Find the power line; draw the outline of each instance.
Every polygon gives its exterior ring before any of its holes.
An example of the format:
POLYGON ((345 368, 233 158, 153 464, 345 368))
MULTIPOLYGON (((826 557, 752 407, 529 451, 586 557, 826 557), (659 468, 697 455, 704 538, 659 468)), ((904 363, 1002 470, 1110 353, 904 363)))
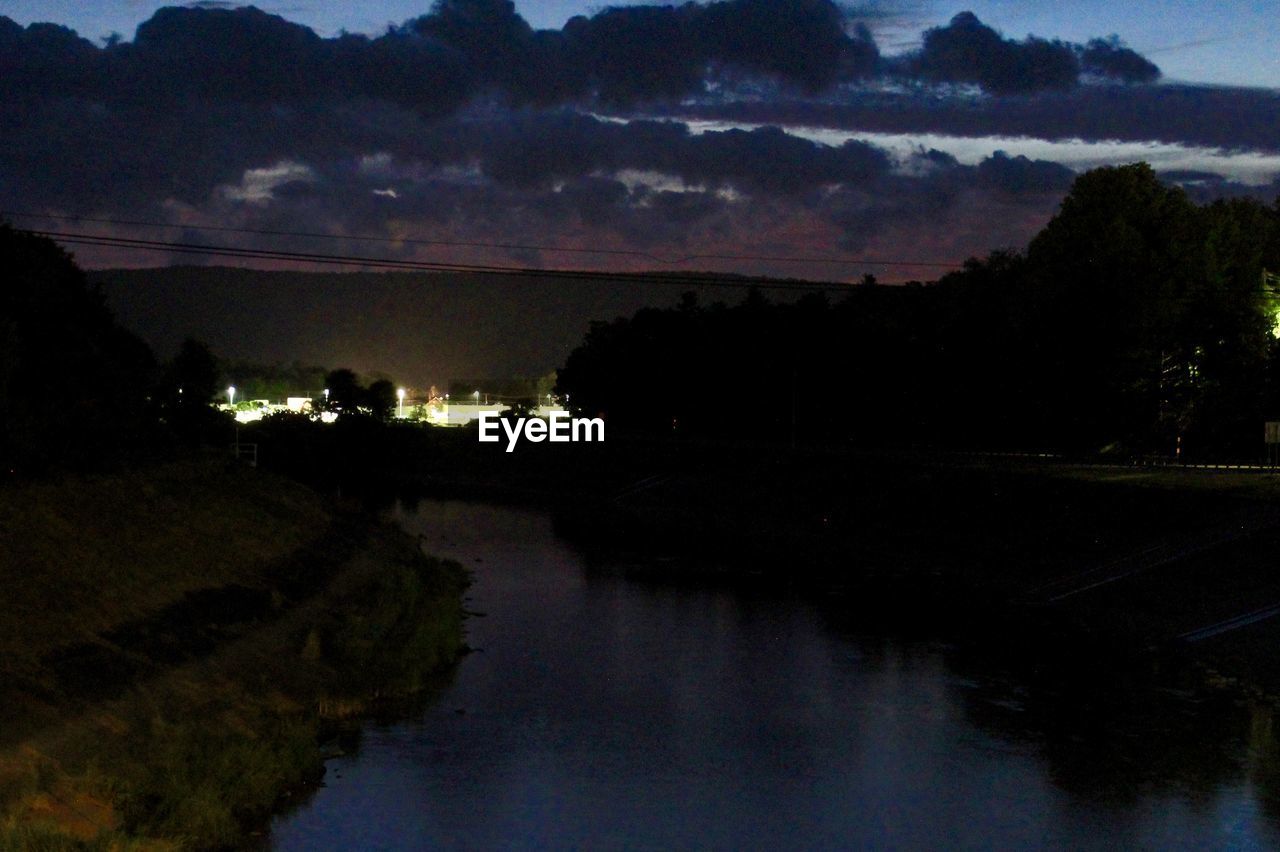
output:
POLYGON ((386 269, 411 272, 454 272, 543 279, 549 278, 592 281, 640 280, 655 283, 741 288, 757 287, 761 289, 818 291, 844 288, 852 285, 836 282, 820 282, 743 276, 723 277, 711 274, 683 273, 634 273, 576 269, 559 269, 405 260, 266 249, 255 249, 117 237, 107 235, 39 230, 29 230, 31 234, 50 238, 66 244, 243 259, 281 260, 339 266, 386 269))
POLYGON ((390 237, 364 234, 340 235, 316 232, 278 230, 210 225, 188 225, 141 220, 72 216, 14 211, 0 211, 0 217, 156 228, 313 239, 322 239, 445 247, 475 248, 638 257, 668 265, 679 265, 695 261, 711 260, 832 264, 856 266, 893 266, 956 269, 961 264, 948 262, 849 258, 845 257, 699 253, 670 257, 639 250, 569 247, 511 243, 390 237))

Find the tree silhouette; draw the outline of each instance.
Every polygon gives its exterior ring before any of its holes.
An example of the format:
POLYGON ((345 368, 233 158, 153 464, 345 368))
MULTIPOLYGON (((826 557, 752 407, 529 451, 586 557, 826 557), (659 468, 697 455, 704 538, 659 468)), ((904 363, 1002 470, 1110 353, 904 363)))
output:
POLYGON ((0 461, 7 470, 89 466, 117 456, 146 438, 147 404, 154 382, 154 361, 146 345, 116 324, 101 296, 67 254, 52 241, 0 225, 0 461))
POLYGON ((363 389, 356 375, 351 369, 339 368, 328 373, 325 379, 325 384, 328 394, 325 404, 328 409, 341 413, 353 413, 357 412, 363 398, 363 389))
POLYGON ((1162 184, 1148 165, 1096 169, 1078 177, 1058 213, 1022 252, 999 251, 929 285, 881 286, 866 278, 833 304, 813 294, 791 303, 768 303, 753 289, 741 305, 703 307, 687 296, 669 310, 643 309, 631 317, 594 325, 560 371, 557 388, 581 412, 609 417, 611 430, 670 433, 676 421, 682 433, 786 440, 793 431, 803 440, 1065 450, 1074 452, 1171 453, 1176 445, 1206 454, 1256 457, 1262 419, 1280 419, 1280 352, 1273 336, 1280 300, 1262 286, 1263 269, 1280 270, 1280 209, 1242 198, 1198 207, 1179 189, 1162 184))
POLYGON ((379 379, 370 384, 364 394, 365 405, 376 419, 384 421, 389 420, 395 410, 397 403, 396 388, 392 381, 385 379, 379 379))

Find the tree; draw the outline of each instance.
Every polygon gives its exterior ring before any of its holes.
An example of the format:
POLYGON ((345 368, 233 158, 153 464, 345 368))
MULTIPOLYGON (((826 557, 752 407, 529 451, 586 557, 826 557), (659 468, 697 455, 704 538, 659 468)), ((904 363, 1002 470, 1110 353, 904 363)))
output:
POLYGON ((188 338, 181 345, 177 354, 165 368, 158 393, 162 416, 179 438, 196 443, 214 439, 227 417, 213 409, 210 404, 220 391, 220 373, 218 361, 205 343, 188 338))
POLYGON ((145 344, 116 324, 103 299, 66 252, 51 240, 0 225, 0 462, 7 470, 89 466, 106 461, 146 439, 148 403, 154 384, 154 359, 145 344))
POLYGON ((362 401, 363 390, 357 376, 351 369, 339 368, 328 373, 325 379, 325 386, 328 392, 328 396, 325 404, 328 409, 342 413, 356 413, 362 401))
POLYGON ((1059 439, 1094 450, 1115 442, 1138 449, 1162 449, 1169 436, 1160 436, 1163 392, 1162 376, 1169 357, 1185 362, 1194 352, 1195 342, 1185 322, 1191 295, 1200 288, 1200 232, 1196 209, 1181 190, 1161 183, 1149 165, 1143 164, 1095 169, 1077 178, 1058 213, 1028 246, 1028 283, 1021 309, 1034 325, 1038 336, 1034 356, 1042 378, 1032 402, 1051 418, 1044 427, 1059 439))
POLYGON ((397 405, 397 399, 396 388, 392 381, 385 379, 380 379, 373 382, 364 393, 365 406, 369 409, 373 416, 379 420, 386 421, 390 419, 397 405))
POLYGON ((180 408, 207 407, 219 391, 220 373, 217 360, 207 345, 188 337, 181 345, 178 353, 170 363, 166 372, 165 385, 172 394, 175 405, 180 408))

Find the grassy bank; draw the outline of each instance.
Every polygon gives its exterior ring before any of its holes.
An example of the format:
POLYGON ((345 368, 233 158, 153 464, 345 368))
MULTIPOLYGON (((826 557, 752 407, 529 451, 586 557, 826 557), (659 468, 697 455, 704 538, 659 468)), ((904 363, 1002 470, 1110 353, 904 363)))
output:
POLYGON ((0 697, 0 848, 217 848, 242 844, 271 811, 321 772, 320 735, 336 719, 365 712, 384 699, 423 691, 456 657, 462 645, 460 596, 467 580, 462 567, 425 558, 407 536, 355 510, 327 504, 311 492, 283 479, 216 462, 194 462, 134 473, 7 488, 0 492, 0 527, 11 546, 0 557, 0 697))

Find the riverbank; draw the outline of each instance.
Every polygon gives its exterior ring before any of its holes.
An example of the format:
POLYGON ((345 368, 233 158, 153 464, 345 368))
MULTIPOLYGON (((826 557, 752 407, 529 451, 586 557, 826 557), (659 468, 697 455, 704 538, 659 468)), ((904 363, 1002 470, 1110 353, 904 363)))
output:
POLYGON ((457 658, 462 648, 461 593, 468 579, 461 566, 424 557, 413 539, 355 507, 332 504, 289 480, 213 460, 176 464, 149 470, 0 489, 0 526, 9 545, 0 559, 0 702, 0 848, 218 848, 247 843, 256 825, 322 772, 321 734, 340 719, 367 712, 390 698, 422 692, 457 658))
POLYGON ((835 606, 861 610, 882 630, 921 630, 988 639, 988 645, 1109 665, 1118 658, 1175 658, 1208 671, 1206 679, 1254 694, 1280 697, 1280 668, 1271 659, 1280 619, 1280 579, 1269 567, 1280 536, 1280 478, 1271 473, 1087 464, 1059 458, 904 449, 862 450, 845 446, 816 447, 613 434, 603 443, 521 445, 515 452, 477 442, 475 432, 351 421, 331 429, 299 418, 286 418, 250 429, 265 464, 297 476, 375 493, 419 494, 537 506, 554 511, 560 531, 580 546, 614 558, 634 553, 634 576, 672 582, 778 583, 829 598, 835 606))
POLYGON ((1130 658, 1161 666, 1171 659, 1205 670, 1207 680, 1271 700, 1280 697, 1280 671, 1271 652, 1280 627, 1280 576, 1270 569, 1280 538, 1280 478, 1271 473, 1092 465, 1042 457, 768 446, 712 442, 615 439, 596 445, 531 445, 507 455, 462 434, 430 438, 442 472, 412 477, 413 460, 400 467, 405 491, 542 506, 554 510, 559 531, 584 549, 633 566, 632 576, 661 581, 772 584, 809 591, 847 609, 860 611, 881 630, 916 630, 981 639, 989 645, 1024 648, 1027 654, 1080 659, 1093 666, 1130 658))
POLYGON ((670 471, 601 501, 561 511, 560 529, 586 546, 621 547, 658 557, 664 579, 689 579, 688 566, 708 563, 721 578, 808 588, 874 620, 882 630, 922 629, 1022 649, 1028 655, 1074 657, 1086 665, 1110 665, 1124 659, 1178 660, 1207 671, 1208 680, 1275 701, 1280 695, 1280 670, 1273 653, 1280 623, 1280 578, 1272 568, 1280 537, 1280 481, 1274 475, 1072 465, 1042 460, 896 455, 799 454, 758 459, 754 465, 728 456, 692 469, 670 471))
POLYGON ((260 424, 253 434, 265 463, 294 475, 325 475, 333 482, 377 492, 498 501, 552 509, 561 532, 583 547, 616 557, 636 554, 634 574, 670 582, 780 582, 854 605, 869 599, 887 630, 913 624, 961 635, 990 635, 1006 645, 1044 644, 1046 652, 1077 653, 1089 647, 1100 657, 1171 653, 1211 667, 1217 680, 1247 682, 1267 694, 1280 696, 1280 668, 1271 661, 1271 633, 1280 627, 1280 580, 1268 566, 1280 538, 1280 479, 1273 473, 1090 464, 1033 455, 970 454, 931 450, 801 446, 612 434, 602 443, 521 445, 516 452, 477 442, 475 432, 357 422, 331 429, 289 418, 260 424), (341 470, 325 460, 349 459, 341 470))
POLYGON ((973 643, 877 629, 872 599, 857 608, 743 580, 683 583, 631 579, 626 564, 594 559, 557 533, 544 509, 425 498, 396 512, 405 529, 425 535, 429 549, 478 567, 468 605, 488 615, 468 622, 469 641, 485 650, 465 660, 448 692, 417 716, 365 729, 359 747, 330 763, 325 785, 305 806, 273 822, 272 839, 282 852, 334 849, 411 849, 426 843, 480 850, 520 845, 542 848, 815 848, 930 848, 940 836, 981 848, 1168 848, 1172 832, 1193 848, 1274 848, 1277 765, 1273 714, 1239 705, 1227 695, 1169 688, 1166 677, 1139 677, 1114 661, 1080 666, 1070 678, 1049 666, 1030 672, 973 643))

